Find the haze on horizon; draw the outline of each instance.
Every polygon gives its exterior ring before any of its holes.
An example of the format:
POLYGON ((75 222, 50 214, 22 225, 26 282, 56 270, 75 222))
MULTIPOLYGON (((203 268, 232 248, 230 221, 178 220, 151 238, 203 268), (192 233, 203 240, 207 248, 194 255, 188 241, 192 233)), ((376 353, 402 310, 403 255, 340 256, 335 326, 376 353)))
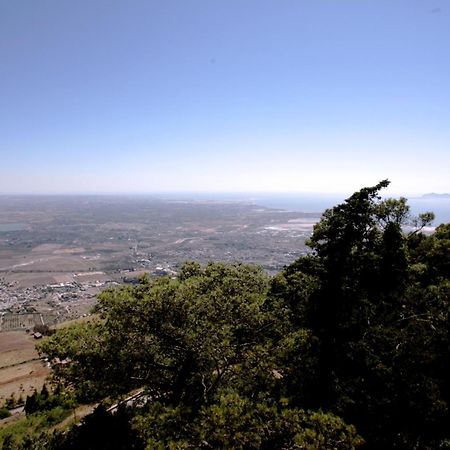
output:
POLYGON ((338 1, 313 0, 249 1, 168 0, 157 2, 139 0, 134 2, 26 0, 0 3, 0 194, 23 193, 276 192, 347 193, 389 177, 392 182, 388 192, 409 195, 450 191, 450 3, 440 0, 428 2, 416 0, 338 1))

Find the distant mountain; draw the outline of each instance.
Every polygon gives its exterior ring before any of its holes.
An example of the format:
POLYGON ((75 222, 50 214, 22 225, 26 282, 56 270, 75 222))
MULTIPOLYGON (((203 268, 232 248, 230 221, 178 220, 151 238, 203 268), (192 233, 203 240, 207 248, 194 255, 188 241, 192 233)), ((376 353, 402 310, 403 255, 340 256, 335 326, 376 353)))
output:
POLYGON ((440 193, 442 194, 436 193, 428 193, 421 196, 424 198, 436 199, 437 198, 443 198, 450 199, 450 194, 448 193, 440 193))

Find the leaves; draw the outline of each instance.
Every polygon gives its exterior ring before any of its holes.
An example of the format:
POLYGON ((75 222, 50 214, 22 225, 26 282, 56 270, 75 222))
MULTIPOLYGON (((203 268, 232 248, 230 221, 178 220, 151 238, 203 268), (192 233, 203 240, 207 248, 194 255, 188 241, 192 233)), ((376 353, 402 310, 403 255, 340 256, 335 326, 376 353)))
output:
POLYGON ((382 200, 379 191, 390 183, 386 179, 375 186, 359 190, 340 205, 326 211, 309 241, 313 251, 270 279, 257 266, 186 263, 176 280, 143 278, 138 286, 107 290, 99 296, 100 321, 61 330, 40 345, 42 353, 65 364, 54 364, 54 375, 75 388, 80 399, 98 399, 123 395, 135 388, 145 388, 146 406, 129 408, 123 427, 137 445, 153 448, 259 448, 263 449, 314 448, 353 448, 366 443, 367 448, 437 448, 448 440, 448 320, 450 284, 450 224, 439 226, 431 237, 419 231, 433 216, 428 213, 419 217, 415 232, 405 235, 404 226, 412 223, 406 198, 382 200))
POLYGON ((414 234, 405 235, 402 227, 410 222, 408 205, 405 198, 382 200, 377 191, 388 183, 382 183, 355 193, 344 203, 326 211, 321 222, 315 227, 310 243, 314 251, 313 257, 300 259, 275 279, 272 291, 280 302, 281 297, 299 314, 298 324, 310 329, 317 343, 314 353, 318 363, 309 370, 317 372, 317 378, 294 379, 294 398, 297 403, 329 408, 349 422, 355 424, 371 446, 378 448, 392 447, 407 448, 431 446, 448 435, 444 424, 449 420, 449 399, 445 381, 448 376, 448 333, 450 245, 448 224, 439 226, 434 235, 426 236, 419 232, 434 216, 429 213, 419 216, 414 234))

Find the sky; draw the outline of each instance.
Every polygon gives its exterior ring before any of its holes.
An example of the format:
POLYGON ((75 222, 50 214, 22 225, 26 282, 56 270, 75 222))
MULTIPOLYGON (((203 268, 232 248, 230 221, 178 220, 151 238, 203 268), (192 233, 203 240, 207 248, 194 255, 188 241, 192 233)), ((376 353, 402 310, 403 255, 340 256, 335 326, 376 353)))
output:
POLYGON ((347 193, 389 177, 391 192, 404 195, 450 191, 450 0, 76 0, 0 0, 0 194, 26 193, 271 192, 298 192, 347 193))

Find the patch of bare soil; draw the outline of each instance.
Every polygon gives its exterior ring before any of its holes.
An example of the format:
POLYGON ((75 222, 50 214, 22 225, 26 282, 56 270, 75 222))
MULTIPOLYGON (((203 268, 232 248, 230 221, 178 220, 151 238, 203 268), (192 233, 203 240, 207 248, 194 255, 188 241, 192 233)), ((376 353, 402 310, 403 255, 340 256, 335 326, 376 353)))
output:
POLYGON ((41 361, 35 348, 36 340, 30 335, 22 331, 0 332, 0 405, 13 394, 17 400, 21 396, 24 398, 32 393, 36 389, 41 389, 46 379, 50 374, 50 370, 45 363, 41 361))

